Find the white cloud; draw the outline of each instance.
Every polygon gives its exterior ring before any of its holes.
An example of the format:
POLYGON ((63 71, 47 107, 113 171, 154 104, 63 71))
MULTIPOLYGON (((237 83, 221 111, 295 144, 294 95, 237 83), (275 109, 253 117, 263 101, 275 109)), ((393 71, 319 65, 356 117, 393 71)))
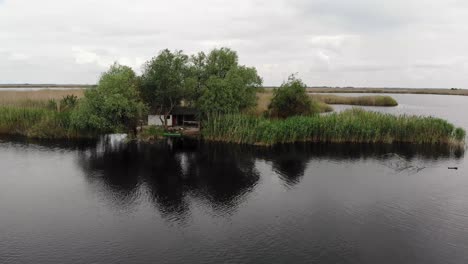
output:
POLYGON ((113 61, 106 60, 102 58, 102 57, 95 53, 84 49, 79 47, 73 47, 72 50, 74 53, 75 60, 77 64, 95 64, 102 67, 106 67, 113 63, 111 62, 113 61))
POLYGON ((26 60, 30 58, 28 55, 20 53, 11 53, 9 57, 10 60, 15 60, 13 61, 17 60, 16 61, 26 60))
POLYGON ((312 46, 312 47, 329 50, 336 52, 340 52, 346 45, 354 45, 358 43, 359 39, 359 37, 355 35, 317 35, 319 36, 314 36, 310 37, 309 41, 312 46))
POLYGON ((290 73, 298 72, 305 82, 313 85, 457 87, 468 87, 468 55, 466 49, 468 45, 468 6, 465 1, 455 0, 359 0, 353 1, 331 0, 203 0, 199 1, 183 0, 164 1, 144 0, 41 0, 0 0, 0 82, 24 82, 35 83, 48 82, 93 83, 99 77, 99 73, 115 61, 132 66, 137 72, 142 63, 165 48, 180 49, 190 53, 222 46, 228 46, 238 51, 241 63, 257 67, 266 85, 279 85, 290 73))

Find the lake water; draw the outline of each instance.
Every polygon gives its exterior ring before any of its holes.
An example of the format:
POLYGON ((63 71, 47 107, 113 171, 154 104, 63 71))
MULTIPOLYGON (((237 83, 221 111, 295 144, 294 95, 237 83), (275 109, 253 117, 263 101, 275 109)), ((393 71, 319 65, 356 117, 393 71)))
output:
MULTIPOLYGON (((205 144, 194 141, 171 141, 153 145, 124 143, 121 136, 112 136, 93 142, 26 141, 8 138, 0 139, 0 263, 258 263, 468 263, 468 160, 464 151, 442 147, 385 145, 331 145, 303 144, 280 146, 270 149, 221 144, 205 144), (459 170, 447 170, 454 165, 459 170)), ((371 108, 386 112, 431 115, 445 118, 468 129, 468 97, 421 95, 394 95, 401 105, 395 108, 371 108)), ((346 106, 336 106, 337 111, 346 106)))

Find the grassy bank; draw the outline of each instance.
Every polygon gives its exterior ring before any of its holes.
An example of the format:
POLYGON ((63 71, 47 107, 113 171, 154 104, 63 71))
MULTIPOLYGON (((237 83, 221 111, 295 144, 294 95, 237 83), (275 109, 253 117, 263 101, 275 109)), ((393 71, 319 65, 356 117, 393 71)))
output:
POLYGON ((83 97, 84 90, 52 90, 48 89, 36 91, 2 91, 0 88, 0 134, 19 135, 34 138, 66 138, 89 137, 72 130, 70 123, 70 111, 65 111, 66 107, 62 100, 68 96, 75 96, 79 98, 83 97))
POLYGON ((351 97, 347 96, 329 95, 314 94, 310 96, 316 100, 328 104, 340 104, 349 105, 372 106, 384 106, 389 107, 398 105, 397 101, 393 98, 389 96, 383 96, 379 95, 373 96, 365 96, 351 97))
POLYGON ((69 125, 69 114, 65 112, 63 113, 51 110, 39 108, 27 108, 5 107, 0 107, 0 133, 2 134, 19 135, 36 138, 66 138, 71 136, 69 125))
POLYGON ((268 145, 283 143, 304 142, 308 141, 315 142, 380 143, 403 143, 426 144, 449 144, 460 145, 464 143, 465 131, 441 119, 428 117, 406 116, 396 116, 353 109, 340 113, 334 113, 329 115, 299 116, 281 120, 276 120, 259 117, 240 115, 211 116, 204 124, 202 135, 207 140, 245 144, 268 145))

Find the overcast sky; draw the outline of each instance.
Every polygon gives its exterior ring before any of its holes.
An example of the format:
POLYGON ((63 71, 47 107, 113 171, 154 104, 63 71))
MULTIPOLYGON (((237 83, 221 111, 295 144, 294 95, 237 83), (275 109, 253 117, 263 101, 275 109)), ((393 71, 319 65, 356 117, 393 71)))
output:
POLYGON ((114 61, 131 66, 138 72, 143 62, 165 48, 183 50, 189 54, 199 51, 208 51, 216 47, 226 46, 238 51, 241 63, 257 68, 266 85, 279 85, 291 73, 297 73, 309 86, 445 87, 468 87, 468 0, 221 0, 176 0, 166 1, 144 0, 0 0, 0 83, 95 83, 101 73, 114 61))

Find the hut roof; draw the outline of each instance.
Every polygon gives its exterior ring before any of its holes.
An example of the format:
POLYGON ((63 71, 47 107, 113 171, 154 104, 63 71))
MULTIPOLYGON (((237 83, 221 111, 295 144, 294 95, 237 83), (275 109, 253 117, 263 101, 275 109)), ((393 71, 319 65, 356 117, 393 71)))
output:
POLYGON ((186 107, 176 106, 176 108, 175 106, 171 112, 172 115, 196 115, 200 112, 196 109, 191 107, 186 107))

